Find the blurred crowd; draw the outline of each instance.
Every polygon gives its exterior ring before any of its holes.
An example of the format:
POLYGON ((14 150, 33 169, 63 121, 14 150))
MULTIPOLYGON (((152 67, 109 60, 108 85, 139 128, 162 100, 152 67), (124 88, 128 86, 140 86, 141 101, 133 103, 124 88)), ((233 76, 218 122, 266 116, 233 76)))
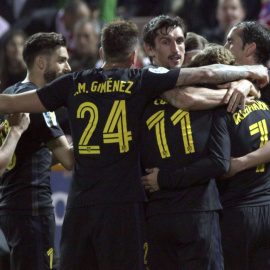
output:
MULTIPOLYGON (((137 22, 140 30, 145 23, 152 17, 162 14, 167 14, 171 16, 179 16, 185 21, 188 31, 202 35, 207 41, 223 45, 228 32, 235 23, 247 20, 261 21, 270 24, 270 1, 262 0, 140 0, 23 0, 1 0, 0 7, 0 82, 0 92, 19 81, 23 80, 26 75, 26 68, 22 58, 22 48, 27 37, 38 32, 55 32, 62 33, 66 38, 68 42, 69 61, 72 71, 77 71, 102 66, 99 55, 99 45, 100 32, 103 25, 118 16, 137 22)), ((59 121, 66 133, 70 132, 65 112, 61 111, 58 114, 59 121)), ((149 62, 142 48, 136 66, 141 67, 149 62)))

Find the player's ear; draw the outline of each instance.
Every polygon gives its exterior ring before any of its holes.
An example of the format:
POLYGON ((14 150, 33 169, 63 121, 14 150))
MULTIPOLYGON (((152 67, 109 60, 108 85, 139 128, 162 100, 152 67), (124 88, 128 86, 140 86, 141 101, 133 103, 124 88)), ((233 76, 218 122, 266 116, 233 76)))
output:
POLYGON ((103 51, 101 46, 99 50, 100 59, 103 60, 103 51))
POLYGON ((148 56, 153 57, 155 56, 154 52, 153 47, 148 44, 144 44, 146 45, 144 47, 146 52, 148 56))
POLYGON ((42 56, 37 56, 35 60, 36 65, 40 70, 44 70, 46 67, 46 61, 44 57, 42 56))
POLYGON ((247 58, 248 57, 254 55, 254 54, 256 50, 256 44, 257 43, 253 42, 249 44, 246 44, 245 49, 245 53, 247 58))
POLYGON ((137 52, 135 51, 131 54, 130 59, 130 61, 132 65, 135 65, 137 60, 137 52))

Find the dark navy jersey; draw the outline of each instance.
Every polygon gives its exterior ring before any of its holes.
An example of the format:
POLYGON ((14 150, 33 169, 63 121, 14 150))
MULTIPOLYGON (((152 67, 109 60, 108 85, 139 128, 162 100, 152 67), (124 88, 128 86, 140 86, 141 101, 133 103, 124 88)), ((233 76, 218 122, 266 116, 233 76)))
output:
MULTIPOLYGON (((215 111, 213 122, 213 133, 216 133, 220 137, 222 142, 221 146, 223 150, 222 152, 225 159, 230 159, 230 157, 238 157, 243 156, 257 149, 265 144, 269 140, 268 129, 270 129, 270 113, 268 105, 257 99, 253 105, 246 106, 245 112, 243 113, 239 110, 233 114, 227 113, 226 108, 220 108, 215 111)), ((223 207, 253 206, 270 204, 270 170, 269 163, 240 172, 230 179, 218 181, 220 196, 223 207)))
POLYGON ((74 173, 69 196, 67 208, 105 203, 120 202, 136 202, 145 201, 145 195, 140 178, 141 173, 139 155, 139 145, 140 123, 144 108, 155 94, 159 94, 174 87, 177 81, 180 69, 168 70, 161 68, 151 68, 147 70, 131 69, 121 69, 117 68, 111 70, 95 69, 72 73, 61 77, 37 92, 42 104, 49 110, 54 110, 62 106, 66 106, 70 120, 74 149, 75 161, 74 173))
MULTIPOLYGON (((163 170, 170 172, 194 162, 207 154, 207 145, 210 134, 210 130, 212 121, 212 111, 208 110, 204 111, 194 111, 190 112, 175 108, 160 99, 154 99, 147 107, 144 113, 142 122, 141 139, 141 154, 142 164, 144 168, 148 168, 157 167, 163 170)), ((151 194, 148 209, 148 214, 153 215, 192 211, 208 211, 222 209, 219 201, 217 187, 213 179, 205 183, 192 185, 187 188, 175 188, 165 187, 158 191, 151 194)))
MULTIPOLYGON (((35 215, 53 213, 53 209, 51 195, 50 178, 51 156, 49 149, 44 145, 51 140, 63 135, 63 133, 56 120, 54 113, 49 112, 42 114, 30 114, 30 124, 28 128, 22 135, 17 145, 15 152, 7 169, 2 176, 0 189, 0 214, 4 215, 8 214, 31 215, 35 215)), ((33 83, 17 83, 4 91, 5 94, 14 94, 26 92, 37 88, 33 83)), ((1 141, 3 142, 8 131, 8 122, 4 116, 0 121, 5 121, 6 129, 1 135, 1 141)))
MULTIPOLYGON (((268 104, 270 104, 270 83, 268 83, 265 87, 261 89, 261 98, 259 98, 268 104)), ((268 75, 270 79, 270 71, 268 68, 268 75)))

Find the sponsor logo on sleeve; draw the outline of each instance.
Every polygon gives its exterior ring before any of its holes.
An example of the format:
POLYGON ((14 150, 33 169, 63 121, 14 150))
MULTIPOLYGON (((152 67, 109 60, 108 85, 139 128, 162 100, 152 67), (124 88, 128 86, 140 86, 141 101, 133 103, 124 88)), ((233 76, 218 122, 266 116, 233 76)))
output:
POLYGON ((149 68, 149 71, 153 73, 159 73, 160 74, 167 73, 169 70, 163 67, 159 67, 157 68, 149 68))
POLYGON ((56 117, 54 112, 47 112, 43 113, 43 116, 48 127, 57 126, 57 124, 56 117))

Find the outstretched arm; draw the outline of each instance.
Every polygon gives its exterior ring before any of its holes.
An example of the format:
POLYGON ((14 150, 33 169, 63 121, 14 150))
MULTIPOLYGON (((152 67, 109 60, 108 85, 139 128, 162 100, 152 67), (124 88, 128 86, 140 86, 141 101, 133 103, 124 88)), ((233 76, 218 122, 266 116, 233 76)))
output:
POLYGON ((221 84, 232 81, 236 81, 242 79, 246 79, 257 80, 257 85, 261 88, 266 85, 269 81, 268 73, 267 68, 261 65, 231 66, 230 65, 214 64, 214 65, 192 68, 181 68, 180 72, 176 86, 192 85, 206 83, 216 84, 221 84))
POLYGON ((38 113, 42 112, 46 112, 47 110, 43 105, 40 100, 36 92, 36 89, 25 93, 11 95, 5 94, 1 94, 0 97, 0 114, 7 114, 21 112, 38 113))
POLYGON ((29 115, 24 113, 20 113, 22 114, 14 114, 9 116, 9 121, 10 127, 6 138, 3 144, 0 149, 0 176, 1 176, 7 167, 11 160, 14 152, 16 148, 18 142, 23 132, 27 129, 30 122, 29 115))

